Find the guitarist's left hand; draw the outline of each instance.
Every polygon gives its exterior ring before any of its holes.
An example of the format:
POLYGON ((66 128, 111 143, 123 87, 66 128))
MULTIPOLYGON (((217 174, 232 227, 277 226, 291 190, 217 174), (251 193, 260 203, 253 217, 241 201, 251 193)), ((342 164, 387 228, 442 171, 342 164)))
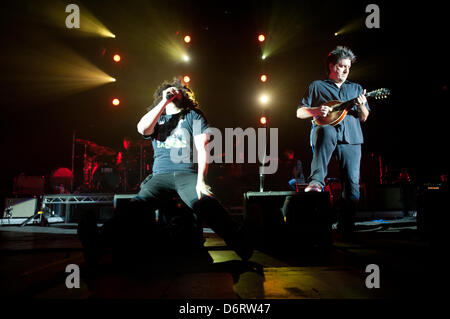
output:
POLYGON ((366 90, 364 89, 363 93, 359 96, 358 96, 356 104, 358 109, 358 116, 361 122, 365 122, 367 119, 369 115, 369 112, 366 106, 367 99, 365 95, 366 94, 366 90))
POLYGON ((358 108, 359 106, 359 108, 363 106, 365 106, 365 105, 367 101, 367 99, 365 95, 366 94, 366 90, 364 89, 363 93, 357 97, 357 101, 356 104, 358 108))

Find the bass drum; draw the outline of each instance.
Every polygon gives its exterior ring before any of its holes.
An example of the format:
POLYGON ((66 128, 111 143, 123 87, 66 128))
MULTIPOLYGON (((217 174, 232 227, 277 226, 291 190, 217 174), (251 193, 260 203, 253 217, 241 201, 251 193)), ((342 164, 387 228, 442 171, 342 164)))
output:
POLYGON ((119 173, 115 167, 107 166, 99 166, 94 172, 92 181, 94 188, 97 192, 104 192, 113 193, 118 191, 120 186, 120 177, 119 173))

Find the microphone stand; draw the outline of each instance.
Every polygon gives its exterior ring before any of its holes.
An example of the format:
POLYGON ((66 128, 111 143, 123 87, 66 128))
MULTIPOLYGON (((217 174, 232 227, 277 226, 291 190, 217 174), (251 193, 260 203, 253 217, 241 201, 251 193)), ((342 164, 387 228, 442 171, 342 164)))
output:
POLYGON ((72 161, 71 166, 72 176, 71 183, 70 192, 73 193, 74 183, 74 176, 75 176, 74 172, 74 168, 75 150, 76 134, 76 130, 73 131, 72 146, 72 161))
MULTIPOLYGON (((267 144, 267 121, 265 125, 264 123, 265 133, 265 137, 264 150, 264 154, 263 159, 262 166, 264 166, 266 162, 267 144)), ((264 190, 264 186, 265 174, 261 171, 259 174, 259 192, 263 192, 264 190)))

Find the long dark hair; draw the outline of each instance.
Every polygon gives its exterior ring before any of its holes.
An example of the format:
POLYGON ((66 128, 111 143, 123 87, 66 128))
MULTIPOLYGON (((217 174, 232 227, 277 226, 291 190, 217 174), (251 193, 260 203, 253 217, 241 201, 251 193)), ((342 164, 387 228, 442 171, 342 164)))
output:
POLYGON ((195 98, 193 91, 182 81, 180 77, 174 77, 171 82, 165 81, 157 88, 153 95, 154 101, 152 105, 147 108, 147 111, 151 110, 154 107, 160 103, 162 99, 162 92, 166 89, 170 87, 174 87, 178 89, 178 90, 182 92, 182 99, 180 100, 175 99, 173 102, 179 108, 183 109, 182 113, 187 113, 191 109, 198 108, 198 103, 195 98))

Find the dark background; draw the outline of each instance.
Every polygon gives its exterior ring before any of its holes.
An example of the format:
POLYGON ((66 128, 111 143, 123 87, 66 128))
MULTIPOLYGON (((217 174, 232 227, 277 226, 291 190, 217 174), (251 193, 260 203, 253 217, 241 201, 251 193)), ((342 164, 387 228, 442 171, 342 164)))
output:
MULTIPOLYGON (((131 1, 82 1, 72 2, 80 5, 83 25, 83 7, 87 9, 116 35, 115 39, 96 37, 84 37, 64 27, 66 1, 2 1, 1 97, 1 195, 6 198, 12 192, 13 178, 22 172, 31 176, 47 176, 58 167, 71 167, 72 136, 75 129, 78 137, 118 150, 125 135, 139 141, 136 124, 152 101, 153 92, 162 81, 187 72, 192 78, 191 86, 211 125, 222 130, 227 127, 257 127, 262 110, 256 98, 264 86, 273 94, 267 110, 270 126, 279 128, 279 155, 287 149, 294 149, 296 157, 304 160, 307 175, 312 154, 309 145, 310 122, 296 119, 295 110, 310 81, 325 78, 324 58, 337 45, 350 46, 359 59, 353 66, 349 79, 359 83, 369 90, 385 86, 393 91, 389 99, 371 103, 372 113, 363 127, 365 137, 364 156, 378 158, 392 171, 406 168, 417 182, 439 181, 439 175, 448 173, 448 136, 449 100, 448 91, 449 77, 447 16, 449 4, 428 1, 423 3, 377 1, 381 15, 381 29, 366 29, 365 22, 367 1, 131 1), (59 91, 59 83, 47 82, 45 70, 55 63, 70 63, 72 57, 63 50, 70 50, 108 74, 116 78, 116 82, 76 92, 59 91), (167 35, 181 43, 183 34, 191 34, 193 41, 188 47, 192 62, 186 64, 174 61, 158 44, 167 35), (261 62, 261 49, 256 37, 261 31, 281 48, 266 60, 261 62), (58 8, 60 17, 56 22, 49 18, 50 8, 58 8), (336 37, 333 33, 348 25, 354 26, 351 31, 336 37), (269 83, 261 84, 258 78, 261 71, 269 74, 269 83), (112 56, 116 51, 124 58, 120 64, 112 63, 112 56), (120 97, 121 103, 117 109, 111 105, 111 98, 120 97)), ((219 181, 211 178, 213 188, 219 181)), ((256 169, 253 177, 257 181, 256 169)))

